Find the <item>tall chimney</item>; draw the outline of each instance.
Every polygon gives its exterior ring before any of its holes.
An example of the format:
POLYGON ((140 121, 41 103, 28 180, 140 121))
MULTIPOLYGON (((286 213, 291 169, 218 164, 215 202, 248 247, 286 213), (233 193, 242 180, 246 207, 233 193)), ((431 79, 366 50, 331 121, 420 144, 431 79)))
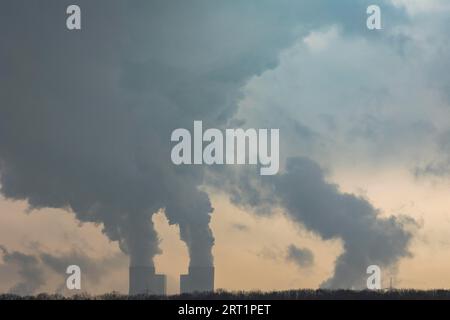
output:
POLYGON ((189 267, 189 273, 184 275, 180 275, 180 293, 205 292, 210 292, 214 291, 214 267, 189 267))
POLYGON ((134 266, 129 268, 129 294, 132 295, 142 294, 161 295, 166 295, 166 275, 155 274, 155 268, 148 266, 134 266))

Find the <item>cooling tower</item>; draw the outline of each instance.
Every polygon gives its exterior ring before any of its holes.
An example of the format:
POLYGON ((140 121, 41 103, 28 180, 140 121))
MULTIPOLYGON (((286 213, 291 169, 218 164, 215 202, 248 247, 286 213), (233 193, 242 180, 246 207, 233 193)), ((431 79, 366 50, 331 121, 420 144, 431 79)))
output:
POLYGON ((137 266, 129 268, 129 295, 145 294, 166 295, 166 276, 164 275, 155 274, 155 268, 146 266, 137 266))
POLYGON ((214 267, 189 267, 189 273, 185 275, 180 275, 180 293, 203 292, 210 292, 214 291, 214 267))

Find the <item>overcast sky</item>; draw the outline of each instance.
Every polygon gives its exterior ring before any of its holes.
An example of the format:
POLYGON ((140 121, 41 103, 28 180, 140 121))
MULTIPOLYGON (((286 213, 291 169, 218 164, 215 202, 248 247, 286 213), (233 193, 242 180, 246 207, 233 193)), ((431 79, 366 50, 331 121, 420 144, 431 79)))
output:
POLYGON ((4 44, 0 54, 0 255, 0 291, 24 293, 64 291, 64 265, 79 264, 85 273, 84 290, 97 293, 115 290, 128 291, 128 265, 153 265, 159 273, 168 274, 169 293, 178 292, 178 276, 191 265, 215 265, 217 288, 238 290, 365 286, 365 268, 372 263, 382 266, 384 287, 392 276, 395 287, 433 288, 450 287, 450 86, 450 5, 444 0, 379 0, 383 30, 369 31, 366 27, 366 7, 375 1, 355 0, 342 1, 254 0, 218 2, 212 1, 77 1, 82 10, 82 31, 67 31, 65 8, 73 2, 44 0, 37 3, 19 0, 5 2, 0 13, 0 36, 4 44), (175 167, 170 160, 170 133, 178 127, 191 128, 194 120, 202 120, 207 127, 279 128, 281 169, 277 176, 262 178, 253 167, 235 168, 175 167))

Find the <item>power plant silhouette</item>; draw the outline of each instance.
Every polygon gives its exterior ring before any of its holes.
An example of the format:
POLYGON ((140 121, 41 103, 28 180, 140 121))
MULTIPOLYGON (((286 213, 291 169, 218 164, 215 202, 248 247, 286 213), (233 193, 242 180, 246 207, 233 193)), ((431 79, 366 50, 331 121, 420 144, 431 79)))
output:
MULTIPOLYGON (((129 294, 132 295, 144 294, 159 295, 166 295, 167 280, 165 275, 155 273, 155 268, 150 266, 134 266, 129 268, 129 294)), ((208 266, 206 267, 189 267, 189 273, 180 276, 180 293, 206 292, 210 292, 214 291, 214 267, 208 266)))

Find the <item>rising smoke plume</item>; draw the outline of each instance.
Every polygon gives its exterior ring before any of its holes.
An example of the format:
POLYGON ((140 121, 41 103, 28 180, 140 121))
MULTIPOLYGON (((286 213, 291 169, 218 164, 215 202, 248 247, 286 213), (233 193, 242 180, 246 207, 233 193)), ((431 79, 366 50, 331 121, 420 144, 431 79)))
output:
MULTIPOLYGON (((63 208, 73 212, 80 221, 102 223, 105 233, 111 240, 118 241, 122 250, 130 255, 131 265, 152 266, 155 254, 159 253, 158 238, 150 218, 159 210, 164 209, 170 224, 179 224, 181 236, 188 246, 192 266, 214 265, 211 251, 214 241, 209 225, 212 208, 208 195, 198 188, 204 183, 204 169, 200 167, 176 167, 170 163, 170 133, 177 128, 190 128, 194 120, 202 120, 207 127, 222 127, 231 119, 236 110, 241 88, 247 79, 275 65, 279 51, 310 28, 324 24, 340 23, 346 32, 356 32, 368 1, 244 1, 146 1, 140 0, 76 1, 82 9, 82 30, 70 32, 65 29, 65 11, 70 1, 31 1, 15 0, 3 2, 0 14, 0 33, 4 50, 0 50, 0 149, 1 193, 8 198, 28 201, 31 208, 63 208)), ((369 203, 353 197, 339 194, 334 188, 324 183, 314 166, 310 165, 312 181, 324 194, 317 204, 307 196, 313 194, 303 183, 302 171, 296 166, 290 168, 293 175, 283 175, 272 180, 279 199, 295 221, 301 222, 325 237, 343 237, 347 252, 338 262, 335 280, 350 277, 343 268, 355 262, 360 266, 359 256, 351 254, 359 251, 350 240, 354 228, 363 228, 355 234, 370 237, 361 243, 367 248, 372 240, 388 241, 380 239, 387 231, 390 247, 386 248, 386 257, 381 253, 375 254, 381 262, 391 262, 403 255, 408 236, 402 232, 395 219, 379 220, 369 203), (326 220, 334 213, 336 204, 341 219, 336 225, 326 220)))
MULTIPOLYGON (((321 287, 328 288, 365 288, 366 270, 369 265, 377 265, 383 268, 394 270, 399 259, 410 256, 409 246, 417 225, 413 219, 402 215, 382 217, 380 212, 366 199, 350 194, 341 192, 337 186, 328 182, 322 169, 318 164, 307 158, 297 157, 288 159, 284 172, 274 177, 258 177, 244 169, 237 175, 228 174, 229 184, 222 183, 231 195, 230 199, 237 205, 252 209, 258 214, 269 215, 279 208, 293 221, 320 235, 323 240, 342 239, 344 251, 337 259, 333 276, 322 283, 321 287)), ((289 255, 294 258, 299 256, 298 248, 289 248, 289 255)), ((212 184, 217 184, 213 177, 212 184)))

